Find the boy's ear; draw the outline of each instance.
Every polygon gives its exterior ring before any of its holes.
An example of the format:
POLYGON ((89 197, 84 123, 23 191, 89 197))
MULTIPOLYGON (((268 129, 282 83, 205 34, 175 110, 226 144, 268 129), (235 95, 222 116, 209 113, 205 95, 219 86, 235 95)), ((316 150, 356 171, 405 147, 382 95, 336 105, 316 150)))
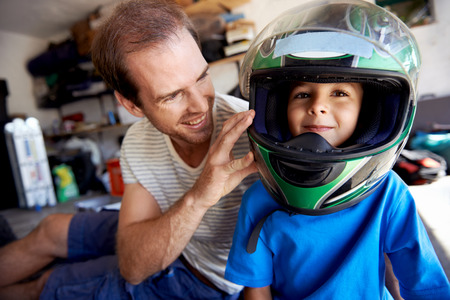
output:
POLYGON ((140 108, 138 107, 131 101, 126 98, 118 92, 114 90, 114 94, 119 103, 130 113, 135 116, 140 118, 145 116, 144 115, 144 114, 140 108))

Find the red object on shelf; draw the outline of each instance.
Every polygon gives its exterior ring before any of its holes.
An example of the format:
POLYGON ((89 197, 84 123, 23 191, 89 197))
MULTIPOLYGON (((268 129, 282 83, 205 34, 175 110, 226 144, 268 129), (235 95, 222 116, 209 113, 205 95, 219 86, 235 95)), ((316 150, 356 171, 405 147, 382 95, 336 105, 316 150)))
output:
POLYGON ((120 160, 117 158, 113 158, 115 159, 110 159, 106 162, 107 170, 109 174, 110 182, 110 194, 114 196, 122 196, 124 191, 124 185, 121 172, 120 165, 120 160))
POLYGON ((68 121, 68 120, 76 122, 83 122, 84 120, 84 114, 82 113, 75 113, 73 114, 67 115, 62 117, 62 121, 68 121))

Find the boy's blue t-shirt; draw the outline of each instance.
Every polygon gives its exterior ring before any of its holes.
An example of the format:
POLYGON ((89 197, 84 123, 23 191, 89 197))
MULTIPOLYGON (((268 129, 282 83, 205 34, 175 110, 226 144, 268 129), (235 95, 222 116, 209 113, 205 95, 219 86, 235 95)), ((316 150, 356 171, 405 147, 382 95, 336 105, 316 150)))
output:
POLYGON ((235 283, 251 287, 263 287, 271 284, 274 299, 386 299, 390 297, 384 285, 385 267, 384 252, 388 254, 399 282, 402 296, 407 299, 450 299, 450 289, 448 281, 417 212, 414 201, 407 187, 392 170, 377 189, 359 204, 332 214, 319 216, 296 215, 281 211, 277 211, 267 218, 261 231, 256 251, 252 254, 246 252, 247 243, 254 226, 269 212, 280 207, 267 192, 259 180, 244 195, 226 271, 225 278, 235 283))

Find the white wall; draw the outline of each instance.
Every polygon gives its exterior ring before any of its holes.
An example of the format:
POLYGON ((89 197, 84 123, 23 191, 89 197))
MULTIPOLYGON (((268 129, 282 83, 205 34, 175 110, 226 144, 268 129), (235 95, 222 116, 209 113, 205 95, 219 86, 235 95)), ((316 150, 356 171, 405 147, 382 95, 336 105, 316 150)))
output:
POLYGON ((419 95, 425 96, 430 95, 437 97, 450 96, 450 19, 448 15, 450 12, 450 1, 446 0, 434 0, 436 17, 436 22, 428 25, 413 27, 412 30, 418 42, 422 56, 422 68, 419 81, 419 95))
POLYGON ((0 31, 0 78, 6 79, 9 92, 7 99, 7 110, 10 115, 15 114, 25 114, 29 117, 36 117, 40 122, 42 127, 50 126, 52 121, 58 118, 57 110, 53 109, 49 110, 38 109, 33 94, 32 78, 27 71, 26 66, 28 60, 38 55, 47 49, 48 45, 48 41, 31 37, 24 35, 0 31))

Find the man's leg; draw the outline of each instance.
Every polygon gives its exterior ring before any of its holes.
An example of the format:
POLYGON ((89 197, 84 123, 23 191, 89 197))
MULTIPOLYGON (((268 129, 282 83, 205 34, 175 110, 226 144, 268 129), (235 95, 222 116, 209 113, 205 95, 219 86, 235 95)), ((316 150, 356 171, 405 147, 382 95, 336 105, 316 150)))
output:
POLYGON ((67 242, 69 226, 73 216, 72 214, 54 214, 46 217, 32 232, 22 239, 18 240, 0 248, 0 287, 11 285, 29 277, 42 269, 50 263, 56 258, 66 258, 68 253, 67 242))
POLYGON ((50 275, 40 295, 41 299, 70 300, 88 299, 105 300, 115 300, 129 299, 126 293, 125 281, 120 275, 116 255, 107 255, 95 259, 57 266, 50 275))
POLYGON ((52 271, 53 270, 48 270, 41 275, 38 279, 31 281, 19 284, 15 284, 4 287, 0 287, 0 299, 5 300, 15 300, 19 299, 24 300, 30 300, 39 299, 41 293, 52 271))
MULTIPOLYGON (((8 282, 3 272, 8 272, 7 266, 14 267, 13 262, 19 265, 20 270, 16 276, 16 281, 8 280, 13 283, 19 281, 19 277, 27 278, 49 264, 55 258, 66 258, 73 262, 94 259, 88 262, 62 265, 53 270, 47 270, 37 280, 0 287, 0 299, 38 299, 45 287, 46 293, 64 293, 65 285, 71 290, 71 284, 77 285, 86 281, 98 285, 98 281, 116 268, 115 247, 115 235, 117 230, 118 216, 118 211, 103 211, 98 213, 78 213, 74 215, 60 214, 52 215, 43 220, 35 230, 22 240, 16 242, 0 253, 0 274, 5 282, 8 282), (33 262, 34 267, 21 266, 26 262, 19 256, 27 256, 29 260, 33 262), (23 247, 40 243, 45 244, 26 251, 23 247), (2 264, 10 257, 14 259, 6 265, 2 264), (30 275, 26 277, 24 267, 30 275), (13 253, 17 249, 20 253, 13 253), (40 263, 34 260, 41 259, 40 263), (39 255, 34 251, 39 250, 39 255), (46 286, 49 279, 50 285, 46 286), (62 281, 64 284, 57 284, 62 281)), ((89 287, 83 284, 83 290, 89 291, 89 287)), ((63 295, 60 299, 66 299, 63 295)))
MULTIPOLYGON (((132 285, 125 282, 125 287, 126 291, 129 295, 129 299, 183 299, 234 300, 239 299, 239 293, 230 295, 216 288, 210 286, 206 284, 190 270, 184 258, 175 261, 165 269, 151 276, 138 285, 132 285)), ((108 290, 104 288, 102 290, 108 290)), ((105 297, 104 299, 109 299, 105 297)))

